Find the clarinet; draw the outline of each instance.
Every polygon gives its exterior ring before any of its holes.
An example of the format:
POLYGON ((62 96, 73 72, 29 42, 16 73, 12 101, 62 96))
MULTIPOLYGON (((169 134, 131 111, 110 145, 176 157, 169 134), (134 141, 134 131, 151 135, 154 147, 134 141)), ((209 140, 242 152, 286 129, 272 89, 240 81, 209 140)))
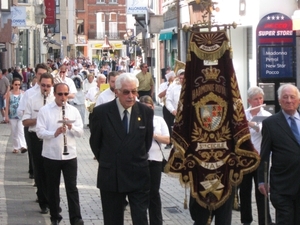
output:
MULTIPOLYGON (((68 154, 67 143, 67 139, 65 131, 63 134, 64 146, 63 156, 64 155, 68 155, 69 153, 68 154)), ((65 126, 65 102, 62 102, 62 112, 63 126, 65 126)))
POLYGON ((43 105, 47 104, 46 103, 47 93, 48 92, 44 91, 44 100, 43 105))

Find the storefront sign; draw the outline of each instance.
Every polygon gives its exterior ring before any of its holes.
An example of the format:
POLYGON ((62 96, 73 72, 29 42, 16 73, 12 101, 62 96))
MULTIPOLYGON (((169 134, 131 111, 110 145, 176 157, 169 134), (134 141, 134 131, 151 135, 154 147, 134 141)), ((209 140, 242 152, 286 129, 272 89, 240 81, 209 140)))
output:
POLYGON ((292 78, 294 73, 293 72, 293 47, 291 46, 285 46, 281 47, 273 46, 266 47, 268 46, 260 46, 259 49, 260 74, 261 79, 262 78, 292 78))
POLYGON ((142 0, 127 0, 127 14, 143 14, 147 13, 148 9, 148 1, 142 0))
POLYGON ((15 27, 19 27, 26 26, 26 7, 19 7, 19 6, 17 7, 13 6, 12 8, 11 6, 12 22, 12 26, 15 27))
POLYGON ((292 20, 287 16, 283 14, 279 13, 271 13, 262 18, 259 23, 257 27, 257 44, 260 45, 283 45, 294 44, 295 42, 295 36, 292 27, 292 20))
POLYGON ((258 24, 256 32, 257 36, 258 54, 258 73, 259 71, 258 78, 264 79, 289 78, 294 78, 295 74, 295 68, 294 64, 295 60, 295 33, 292 28, 292 20, 287 16, 283 14, 279 13, 272 13, 263 17, 258 24))
MULTIPOLYGON (((123 48, 123 44, 121 43, 110 43, 112 47, 112 49, 122 49, 123 48)), ((98 43, 100 44, 94 44, 93 47, 95 49, 102 49, 103 43, 98 43)))

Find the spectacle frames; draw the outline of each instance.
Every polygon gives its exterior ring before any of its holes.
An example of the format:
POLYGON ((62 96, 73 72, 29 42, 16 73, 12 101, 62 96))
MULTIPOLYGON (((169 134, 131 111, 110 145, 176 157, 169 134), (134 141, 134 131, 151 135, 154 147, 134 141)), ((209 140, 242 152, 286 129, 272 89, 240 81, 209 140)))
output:
POLYGON ((67 96, 70 94, 68 93, 57 93, 58 96, 64 96, 62 95, 67 96))
POLYGON ((129 95, 131 93, 134 95, 136 95, 138 91, 136 90, 130 90, 132 91, 128 90, 124 89, 126 90, 120 90, 120 92, 124 95, 129 95))
POLYGON ((60 71, 60 73, 66 73, 66 71, 60 71))
POLYGON ((43 87, 51 88, 53 86, 49 84, 41 84, 42 88, 43 87))

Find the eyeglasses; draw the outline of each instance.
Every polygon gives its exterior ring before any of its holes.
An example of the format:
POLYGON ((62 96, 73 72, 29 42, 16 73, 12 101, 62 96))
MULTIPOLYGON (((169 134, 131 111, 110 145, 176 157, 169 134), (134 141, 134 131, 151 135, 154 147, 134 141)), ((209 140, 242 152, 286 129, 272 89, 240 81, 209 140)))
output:
POLYGON ((60 71, 60 73, 66 73, 66 71, 60 71))
POLYGON ((20 86, 20 84, 14 84, 14 86, 20 86))
POLYGON ((53 86, 49 84, 41 84, 42 88, 43 87, 51 88, 53 86))
POLYGON ((66 92, 67 93, 57 93, 58 96, 64 96, 62 95, 67 96, 70 94, 66 92))
POLYGON ((135 95, 137 94, 137 90, 130 90, 132 91, 128 90, 124 89, 126 90, 120 90, 120 92, 124 95, 129 95, 131 92, 134 96, 135 95))

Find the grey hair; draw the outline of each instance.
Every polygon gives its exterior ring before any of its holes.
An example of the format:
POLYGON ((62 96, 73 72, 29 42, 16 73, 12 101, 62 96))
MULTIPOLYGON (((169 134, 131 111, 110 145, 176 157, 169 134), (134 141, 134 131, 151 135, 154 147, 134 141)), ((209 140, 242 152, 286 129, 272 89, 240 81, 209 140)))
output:
POLYGON ((278 88, 277 92, 278 96, 278 99, 281 99, 282 95, 282 92, 287 89, 293 89, 297 94, 299 100, 300 98, 300 93, 298 88, 294 85, 290 83, 287 83, 282 85, 278 88))
POLYGON ((247 96, 249 100, 250 99, 255 96, 259 94, 262 94, 260 95, 264 96, 264 92, 262 88, 255 86, 254 87, 250 87, 247 92, 247 96))
POLYGON ((115 89, 119 89, 118 90, 122 88, 122 84, 126 82, 135 82, 137 88, 139 86, 139 82, 135 75, 130 73, 123 73, 119 75, 115 82, 115 89))
POLYGON ((97 76, 97 81, 101 79, 99 78, 103 78, 106 79, 106 76, 103 74, 101 74, 97 76))

